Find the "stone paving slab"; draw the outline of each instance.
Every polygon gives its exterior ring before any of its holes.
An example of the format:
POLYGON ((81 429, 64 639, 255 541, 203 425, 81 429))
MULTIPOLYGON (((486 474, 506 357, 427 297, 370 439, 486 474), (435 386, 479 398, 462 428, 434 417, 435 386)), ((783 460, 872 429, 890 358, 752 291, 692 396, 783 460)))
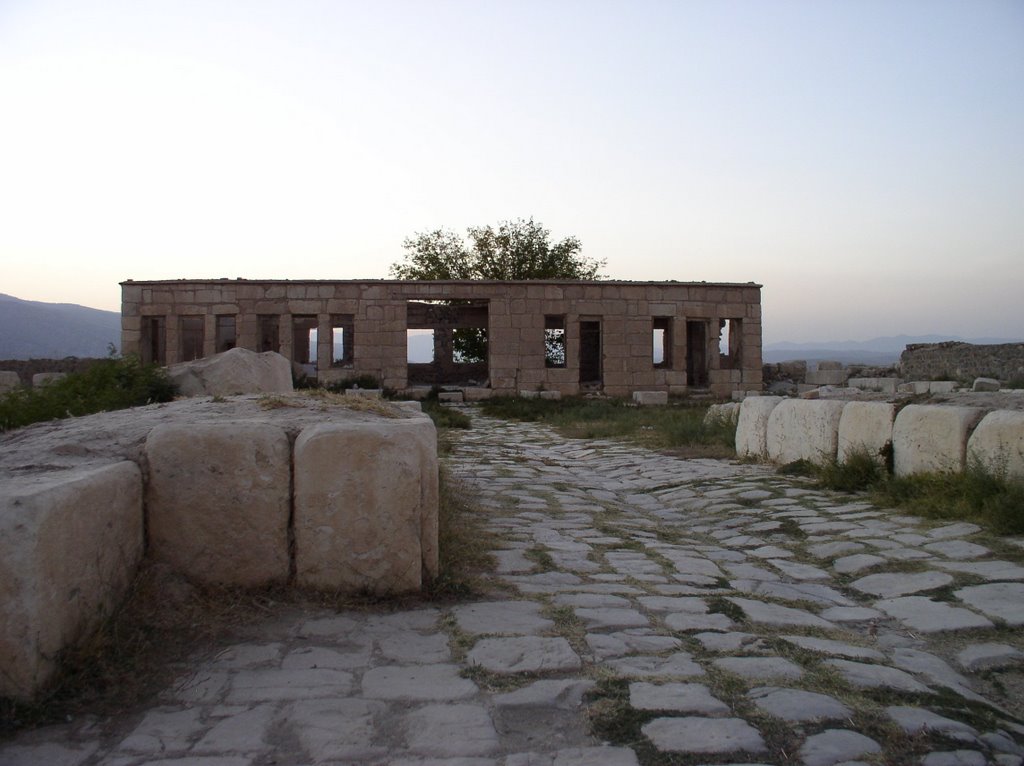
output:
POLYGON ((1024 636, 1013 630, 1024 623, 1024 540, 996 541, 973 523, 938 524, 873 506, 864 499, 824 493, 764 466, 676 458, 605 440, 582 442, 561 438, 542 425, 494 421, 467 407, 475 427, 453 436, 448 469, 494 535, 495 563, 489 595, 470 602, 338 613, 314 608, 279 613, 196 661, 150 705, 109 720, 90 717, 19 734, 0 746, 2 766, 245 766, 341 764, 420 766, 633 766, 657 752, 691 763, 821 764, 883 762, 1022 766, 1024 753, 1024 636), (608 715, 634 722, 621 741, 605 743, 593 727, 608 715), (854 732, 849 721, 875 721, 881 694, 889 727, 854 732), (757 728, 767 714, 778 731, 771 737, 757 728), (966 704, 986 714, 957 720, 966 704), (541 566, 529 550, 546 552, 552 564, 541 566))

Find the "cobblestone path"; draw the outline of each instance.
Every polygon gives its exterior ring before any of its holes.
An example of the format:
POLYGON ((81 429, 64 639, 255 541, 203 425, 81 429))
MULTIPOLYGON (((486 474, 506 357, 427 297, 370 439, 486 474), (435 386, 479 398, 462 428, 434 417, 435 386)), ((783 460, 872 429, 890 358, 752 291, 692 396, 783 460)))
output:
POLYGON ((268 764, 450 764, 454 766, 614 766, 640 763, 893 764, 1016 766, 1024 761, 1023 697, 1024 550, 1019 540, 995 540, 970 523, 937 524, 874 507, 862 499, 811 490, 764 467, 672 458, 615 443, 569 441, 538 425, 505 423, 474 416, 474 429, 458 435, 448 464, 454 479, 479 501, 496 541, 495 597, 486 601, 381 614, 309 612, 275 615, 250 639, 202 659, 152 708, 123 721, 79 721, 26 733, 0 748, 0 765, 111 766, 262 766, 268 764))

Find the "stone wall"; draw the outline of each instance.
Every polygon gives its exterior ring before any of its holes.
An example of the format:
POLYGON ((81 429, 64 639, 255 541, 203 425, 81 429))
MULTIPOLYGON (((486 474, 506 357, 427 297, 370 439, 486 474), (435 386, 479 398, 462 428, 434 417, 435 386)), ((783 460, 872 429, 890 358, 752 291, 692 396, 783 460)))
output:
POLYGON ((892 403, 832 400, 812 400, 754 396, 745 398, 741 403, 736 435, 738 457, 765 460, 781 464, 802 459, 818 464, 844 460, 854 451, 865 450, 882 463, 891 449, 895 473, 900 476, 931 472, 956 472, 964 470, 968 463, 977 462, 993 473, 1005 477, 1024 478, 1024 412, 1005 410, 986 411, 977 407, 937 405, 908 405, 898 410, 892 403))
POLYGON ((907 346, 900 358, 901 375, 905 378, 913 380, 928 380, 951 379, 969 382, 979 377, 995 378, 1004 383, 1012 381, 1024 381, 1024 343, 1015 343, 992 345, 977 345, 960 342, 946 342, 933 344, 912 344, 907 346))
MULTIPOLYGON (((634 390, 659 390, 680 394, 692 388, 707 388, 722 396, 761 389, 761 318, 759 284, 588 282, 518 282, 450 281, 445 282, 184 280, 122 283, 122 351, 171 365, 188 353, 207 357, 218 351, 220 339, 257 351, 272 350, 303 364, 323 383, 369 375, 386 387, 402 391, 410 384, 406 331, 422 326, 420 304, 435 301, 435 325, 447 331, 445 305, 472 304, 487 334, 487 390, 509 395, 524 390, 550 390, 572 395, 595 382, 608 394, 628 397, 634 390), (559 322, 564 330, 564 364, 555 367, 545 357, 545 337, 559 322), (341 329, 351 347, 338 359, 332 340, 334 328, 341 329), (305 359, 304 332, 317 329, 315 358, 305 359), (655 338, 664 338, 665 359, 654 361, 655 338), (721 333, 729 332, 729 354, 720 354, 721 333)), ((464 320, 452 314, 452 329, 464 320)))
POLYGON ((323 398, 293 395, 268 397, 246 396, 224 400, 196 399, 40 424, 0 435, 0 697, 32 698, 57 671, 59 654, 98 627, 120 601, 144 555, 200 583, 245 586, 291 583, 343 592, 412 593, 437 572, 438 471, 435 430, 431 419, 411 408, 354 397, 323 398))
POLYGON ((39 373, 75 373, 84 372, 99 359, 70 357, 61 359, 0 360, 0 370, 16 372, 23 386, 29 387, 32 383, 33 376, 39 373))

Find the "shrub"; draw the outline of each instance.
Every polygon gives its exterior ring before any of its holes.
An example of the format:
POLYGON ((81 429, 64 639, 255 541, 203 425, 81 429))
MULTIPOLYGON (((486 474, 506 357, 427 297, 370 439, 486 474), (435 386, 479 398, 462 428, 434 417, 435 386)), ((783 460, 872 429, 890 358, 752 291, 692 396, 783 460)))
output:
POLYGON ((64 378, 38 388, 17 389, 0 398, 0 431, 26 426, 32 423, 168 401, 174 398, 176 389, 164 370, 156 364, 143 364, 135 355, 121 358, 110 358, 98 361, 83 372, 70 374, 64 378))

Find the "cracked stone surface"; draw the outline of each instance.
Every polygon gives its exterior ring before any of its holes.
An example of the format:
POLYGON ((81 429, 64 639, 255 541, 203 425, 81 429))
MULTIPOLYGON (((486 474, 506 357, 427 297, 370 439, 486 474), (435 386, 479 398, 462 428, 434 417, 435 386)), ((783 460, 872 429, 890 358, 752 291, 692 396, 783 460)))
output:
POLYGON ((0 743, 2 766, 229 766, 370 764, 374 766, 635 766, 656 750, 696 763, 832 764, 878 762, 1021 766, 1024 738, 1024 636, 1014 629, 1024 623, 1024 540, 993 538, 976 525, 959 522, 939 524, 875 506, 862 496, 828 494, 764 466, 706 459, 686 460, 611 441, 565 439, 542 425, 495 421, 467 406, 474 428, 452 435, 447 469, 488 531, 496 562, 476 600, 335 612, 316 605, 283 604, 217 647, 196 654, 174 683, 149 703, 110 718, 78 713, 69 720, 16 733, 0 743), (896 736, 850 730, 859 713, 877 717, 879 693, 896 736), (590 723, 622 719, 635 726, 612 742, 590 723), (767 714, 784 737, 759 731, 767 714), (969 706, 985 715, 957 716, 969 706))

